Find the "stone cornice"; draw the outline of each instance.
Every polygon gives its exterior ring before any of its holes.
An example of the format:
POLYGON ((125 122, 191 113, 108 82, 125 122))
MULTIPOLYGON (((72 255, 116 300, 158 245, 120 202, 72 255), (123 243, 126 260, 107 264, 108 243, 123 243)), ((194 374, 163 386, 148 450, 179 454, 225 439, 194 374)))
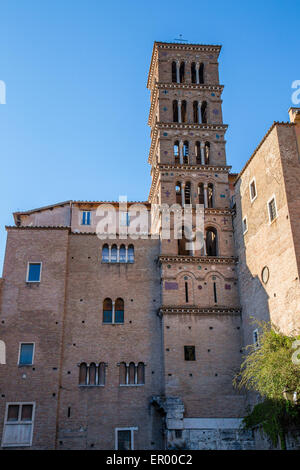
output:
POLYGON ((153 113, 155 106, 156 100, 160 89, 173 89, 186 90, 209 91, 214 91, 222 93, 224 86, 222 85, 197 84, 179 83, 181 84, 173 83, 156 83, 151 97, 151 101, 148 121, 148 125, 151 126, 152 124, 153 113))
POLYGON ((239 258, 235 257, 228 257, 196 256, 174 255, 161 255, 158 260, 162 263, 169 263, 171 262, 187 264, 200 264, 198 263, 205 264, 237 264, 239 258))
POLYGON ((217 59, 218 57, 222 46, 218 45, 213 45, 191 44, 173 43, 155 42, 153 48, 152 56, 150 66, 148 77, 147 86, 148 89, 151 89, 153 85, 153 79, 155 66, 158 58, 158 49, 180 50, 187 51, 193 51, 212 52, 217 53, 217 59))
POLYGON ((191 307, 183 306, 163 306, 159 308, 159 313, 161 316, 171 314, 182 314, 205 315, 227 315, 240 316, 241 312, 241 309, 237 307, 207 307, 189 306, 191 307))
POLYGON ((201 131, 205 130, 226 132, 228 125, 224 124, 206 124, 184 123, 167 123, 157 122, 152 130, 150 150, 149 152, 148 163, 151 165, 153 161, 154 151, 157 141, 158 130, 167 130, 171 129, 180 130, 196 130, 201 131))

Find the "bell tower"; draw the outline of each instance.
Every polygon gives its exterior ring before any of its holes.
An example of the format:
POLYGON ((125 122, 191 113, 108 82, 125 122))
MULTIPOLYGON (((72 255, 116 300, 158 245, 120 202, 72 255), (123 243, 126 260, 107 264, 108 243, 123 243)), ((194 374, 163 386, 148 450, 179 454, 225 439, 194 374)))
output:
POLYGON ((219 83, 218 60, 221 46, 210 45, 155 42, 149 72, 148 84, 151 94, 151 104, 148 124, 151 128, 151 143, 148 162, 151 166, 152 183, 149 198, 151 204, 179 204, 182 208, 190 206, 193 216, 193 232, 190 239, 194 237, 197 230, 195 215, 197 205, 204 205, 204 242, 201 248, 191 242, 189 250, 184 240, 175 239, 174 218, 171 218, 171 236, 167 239, 162 238, 160 255, 162 299, 160 314, 162 318, 164 350, 165 386, 166 401, 177 403, 181 411, 176 414, 181 417, 168 428, 168 438, 172 440, 172 433, 179 425, 183 431, 185 418, 220 418, 240 416, 243 409, 243 399, 232 387, 233 370, 239 366, 241 357, 240 314, 233 235, 232 215, 228 177, 230 167, 226 165, 225 136, 227 125, 223 124, 222 111, 222 97, 223 86, 219 83))

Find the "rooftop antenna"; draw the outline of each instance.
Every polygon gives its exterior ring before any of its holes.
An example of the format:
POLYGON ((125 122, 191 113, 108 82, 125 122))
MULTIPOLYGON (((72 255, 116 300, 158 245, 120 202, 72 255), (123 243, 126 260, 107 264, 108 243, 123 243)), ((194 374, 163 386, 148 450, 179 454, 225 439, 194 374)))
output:
POLYGON ((174 39, 175 41, 182 42, 188 42, 188 40, 183 39, 182 34, 179 34, 179 40, 178 38, 174 39))

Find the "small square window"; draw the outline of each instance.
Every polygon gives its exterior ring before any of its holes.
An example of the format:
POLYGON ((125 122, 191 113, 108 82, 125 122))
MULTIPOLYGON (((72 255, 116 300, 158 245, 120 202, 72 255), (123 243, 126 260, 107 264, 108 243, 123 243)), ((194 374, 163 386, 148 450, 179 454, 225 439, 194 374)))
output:
POLYGON ((277 218, 277 208, 276 206, 275 195, 268 203, 269 218, 270 222, 271 222, 277 218))
POLYGON ((19 364, 20 365, 32 365, 33 363, 34 344, 32 343, 21 343, 20 345, 19 364))
POLYGON ((195 346, 184 346, 184 356, 186 361, 194 361, 196 360, 195 353, 195 346))
POLYGON ((250 191, 250 196, 251 202, 254 201, 257 196, 256 183, 255 178, 253 178, 250 183, 249 185, 250 191))
POLYGON ((30 263, 28 264, 27 277, 27 282, 40 282, 41 274, 41 263, 30 263))
POLYGON ((91 212, 89 211, 82 211, 82 214, 81 225, 91 225, 91 212))
POLYGON ((243 234, 244 234, 248 231, 247 218, 248 217, 244 217, 242 223, 243 230, 243 234))

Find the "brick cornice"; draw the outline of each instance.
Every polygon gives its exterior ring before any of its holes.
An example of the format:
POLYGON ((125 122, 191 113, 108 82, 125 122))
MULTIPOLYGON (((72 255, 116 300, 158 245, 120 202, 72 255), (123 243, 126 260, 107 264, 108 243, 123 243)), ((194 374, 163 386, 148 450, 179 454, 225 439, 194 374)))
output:
POLYGON ((178 50, 187 51, 191 51, 212 52, 217 53, 216 59, 218 58, 222 45, 213 45, 191 44, 173 43, 155 42, 153 48, 147 84, 147 88, 150 89, 153 87, 153 80, 154 72, 156 64, 158 57, 158 49, 178 50))
POLYGON ((167 263, 174 262, 172 263, 194 264, 200 264, 198 263, 205 264, 237 264, 239 258, 235 257, 226 257, 218 256, 220 257, 206 256, 196 256, 174 255, 160 255, 158 260, 162 263, 167 263))
POLYGON ((188 306, 190 307, 184 306, 162 306, 159 310, 159 315, 178 314, 182 314, 205 315, 225 315, 240 316, 241 312, 241 309, 237 307, 206 307, 188 306))

